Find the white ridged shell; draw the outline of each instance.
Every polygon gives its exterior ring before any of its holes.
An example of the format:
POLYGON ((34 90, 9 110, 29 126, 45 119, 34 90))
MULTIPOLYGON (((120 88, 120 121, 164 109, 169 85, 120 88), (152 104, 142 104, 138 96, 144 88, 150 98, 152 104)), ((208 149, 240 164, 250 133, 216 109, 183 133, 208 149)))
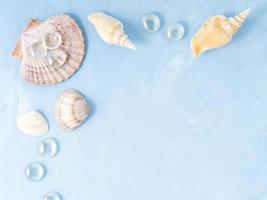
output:
POLYGON ((37 111, 33 110, 34 111, 27 112, 18 116, 16 122, 17 127, 19 130, 27 135, 28 135, 36 137, 45 135, 48 131, 48 125, 47 121, 43 115, 37 111))
POLYGON ((88 18, 88 19, 94 26, 100 36, 106 43, 126 47, 131 49, 135 49, 134 45, 132 43, 129 39, 123 28, 123 24, 118 20, 104 13, 100 12, 93 12, 88 18))
POLYGON ((89 114, 89 108, 88 104, 82 94, 76 90, 72 89, 68 89, 63 92, 58 98, 56 104, 55 114, 58 124, 65 130, 70 131, 76 128, 82 124, 85 121, 89 114))

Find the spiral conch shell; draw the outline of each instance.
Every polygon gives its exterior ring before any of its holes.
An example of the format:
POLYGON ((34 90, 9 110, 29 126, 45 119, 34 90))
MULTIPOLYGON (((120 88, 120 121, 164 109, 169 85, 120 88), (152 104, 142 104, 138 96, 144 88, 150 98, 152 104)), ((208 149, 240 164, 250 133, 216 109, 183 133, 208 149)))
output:
POLYGON ((16 123, 17 127, 19 130, 27 135, 34 136, 34 137, 41 136, 45 135, 48 131, 48 124, 45 118, 42 114, 35 110, 28 112, 22 114, 17 117, 16 123))
POLYGON ((56 105, 55 113, 56 119, 60 126, 65 130, 70 131, 76 128, 82 124, 85 121, 89 114, 89 107, 85 99, 82 95, 81 93, 76 90, 72 89, 67 89, 69 90, 66 90, 58 97, 56 105))
POLYGON ((197 56, 210 49, 217 48, 222 46, 225 45, 231 41, 233 36, 238 30, 249 14, 251 9, 248 9, 233 17, 227 18, 225 16, 221 15, 215 16, 206 21, 192 39, 191 42, 191 46, 194 56, 197 56))
POLYGON ((130 41, 123 28, 123 24, 118 20, 104 13, 100 12, 96 12, 91 14, 88 18, 89 21, 93 24, 101 38, 107 43, 125 47, 132 49, 136 49, 135 48, 131 41, 130 41))

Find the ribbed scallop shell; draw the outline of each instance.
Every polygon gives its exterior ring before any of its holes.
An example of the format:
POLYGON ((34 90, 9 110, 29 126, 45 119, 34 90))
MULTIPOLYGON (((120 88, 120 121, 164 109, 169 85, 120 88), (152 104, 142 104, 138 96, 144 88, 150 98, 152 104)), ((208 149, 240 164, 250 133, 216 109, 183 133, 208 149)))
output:
POLYGON ((72 89, 67 89, 69 90, 66 90, 58 97, 56 105, 55 113, 56 119, 60 126, 65 130, 70 131, 76 128, 82 124, 85 121, 89 114, 89 108, 88 104, 82 94, 76 90, 72 89))
POLYGON ((191 47, 194 55, 197 56, 210 49, 217 48, 222 46, 230 42, 231 41, 233 36, 238 30, 249 14, 250 13, 250 9, 248 9, 233 17, 227 18, 225 16, 221 15, 215 16, 206 21, 200 29, 191 40, 191 47))
POLYGON ((83 58, 84 54, 84 40, 81 31, 78 26, 73 19, 69 16, 64 14, 60 14, 49 18, 45 21, 41 22, 42 21, 30 20, 30 21, 24 30, 20 39, 17 43, 15 48, 11 54, 17 57, 22 58, 21 69, 21 75, 23 79, 34 84, 41 85, 57 84, 71 77, 79 68, 83 58), (26 38, 28 43, 29 43, 31 36, 33 41, 36 40, 36 34, 43 34, 39 32, 51 29, 59 33, 62 38, 62 42, 58 49, 53 50, 49 50, 49 54, 54 60, 52 65, 47 62, 47 59, 41 58, 35 58, 29 55, 24 39, 26 38))
POLYGON ((131 49, 135 49, 135 48, 131 41, 130 41, 123 28, 123 24, 118 20, 104 13, 100 12, 96 12, 91 14, 88 18, 88 19, 94 26, 100 36, 106 43, 126 47, 131 49))
MULTIPOLYGON (((14 48, 12 49, 11 54, 13 56, 21 60, 23 56, 23 52, 22 48, 21 39, 18 39, 16 43, 14 48)), ((25 27, 23 31, 23 33, 25 32, 33 29, 39 25, 42 24, 42 21, 34 19, 30 19, 26 26, 25 27)))
POLYGON ((22 114, 17 117, 16 123, 17 127, 19 130, 27 135, 34 136, 34 137, 41 136, 45 135, 48 131, 48 124, 45 118, 42 114, 37 111, 34 110, 26 113, 24 113, 22 114))

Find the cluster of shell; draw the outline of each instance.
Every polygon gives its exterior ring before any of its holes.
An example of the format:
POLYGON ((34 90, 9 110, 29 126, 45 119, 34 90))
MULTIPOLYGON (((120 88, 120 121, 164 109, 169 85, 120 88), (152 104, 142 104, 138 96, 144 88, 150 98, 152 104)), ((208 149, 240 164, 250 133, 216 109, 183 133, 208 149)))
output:
POLYGON ((26 26, 20 38, 11 53, 14 56, 21 59, 21 75, 23 79, 33 84, 42 85, 57 84, 71 77, 79 68, 84 55, 84 40, 80 29, 73 19, 69 15, 61 14, 49 18, 43 22, 32 18, 26 26), (47 51, 42 45, 42 36, 50 31, 51 32, 57 32, 61 38, 61 43, 58 48, 47 51), (32 48, 33 49, 42 54, 37 56, 32 53, 32 48), (49 62, 48 55, 52 58, 54 62, 49 62))
POLYGON ((120 21, 104 13, 100 12, 93 12, 88 18, 88 19, 94 26, 100 36, 106 43, 124 47, 132 49, 135 49, 134 45, 132 44, 124 30, 123 25, 120 21))
MULTIPOLYGON (((81 93, 76 90, 72 89, 68 89, 63 92, 58 98, 56 103, 55 112, 55 116, 58 123, 60 127, 67 131, 71 131, 78 127, 83 123, 84 123, 88 116, 90 111, 89 106, 87 102, 81 93)), ((40 112, 34 110, 22 114, 17 117, 16 125, 19 130, 27 135, 34 136, 42 136, 48 132, 48 123, 46 119, 40 112)))
POLYGON ((250 13, 250 9, 248 9, 233 17, 227 18, 225 16, 221 15, 216 16, 212 17, 205 22, 194 36, 191 41, 191 46, 194 56, 197 56, 208 50, 220 47, 225 45, 231 41, 233 36, 238 30, 249 14, 250 13))
MULTIPOLYGON (((217 48, 227 44, 231 41, 233 36, 238 30, 249 14, 251 9, 248 9, 233 17, 227 18, 222 15, 215 16, 206 21, 192 39, 191 46, 194 56, 197 56, 210 49, 217 48)), ((122 23, 118 20, 104 13, 100 12, 95 12, 88 17, 89 21, 93 24, 101 38, 107 43, 121 46, 126 47, 131 49, 135 49, 134 45, 133 45, 124 31, 122 23)))
MULTIPOLYGON (((67 79, 78 69, 82 61, 84 53, 84 42, 81 31, 72 18, 67 15, 62 14, 50 18, 43 22, 36 20, 30 20, 23 32, 23 33, 12 52, 12 55, 22 59, 21 72, 23 79, 35 84, 53 84, 58 83, 67 79), (41 35, 46 29, 58 32, 61 36, 62 43, 58 48, 50 52, 50 56, 56 61, 51 64, 43 58, 31 56, 28 50, 28 46, 39 48, 38 43, 41 35)), ((250 8, 233 17, 227 18, 222 15, 215 16, 206 21, 194 36, 191 41, 191 47, 194 55, 197 56, 208 50, 220 47, 230 42, 233 36, 237 31, 250 13, 250 8)), ((59 125, 66 131, 70 131, 78 127, 87 119, 90 110, 87 102, 81 93, 74 89, 70 89, 65 91, 58 97, 55 110, 56 119, 59 125)), ((88 17, 89 21, 94 25, 98 33, 103 40, 108 43, 133 49, 135 48, 124 31, 122 23, 118 20, 108 15, 101 12, 95 12, 88 17)), ((39 112, 35 110, 22 114, 17 119, 17 128, 27 135, 36 136, 42 136, 48 132, 48 124, 46 118, 39 112)))

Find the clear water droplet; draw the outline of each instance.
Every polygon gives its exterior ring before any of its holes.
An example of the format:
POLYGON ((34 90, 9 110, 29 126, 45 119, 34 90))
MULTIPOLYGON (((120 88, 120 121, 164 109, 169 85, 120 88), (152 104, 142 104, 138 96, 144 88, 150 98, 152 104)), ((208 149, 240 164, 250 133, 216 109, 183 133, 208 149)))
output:
POLYGON ((47 57, 46 58, 49 65, 52 66, 54 62, 54 60, 50 53, 48 51, 47 57))
POLYGON ((46 33, 43 37, 42 40, 44 47, 50 50, 57 49, 60 45, 62 41, 62 39, 60 33, 56 32, 50 32, 46 33))
POLYGON ((178 21, 177 23, 169 25, 167 28, 166 32, 166 36, 168 39, 175 40, 181 40, 184 36, 185 31, 184 28, 183 24, 179 23, 178 21))
POLYGON ((51 138, 46 138, 41 141, 38 146, 38 150, 41 155, 44 156, 52 157, 56 156, 56 153, 57 155, 59 149, 59 145, 58 141, 54 138, 53 138, 49 137, 51 138))
POLYGON ((157 32, 160 28, 161 23, 159 18, 156 14, 152 13, 147 13, 149 14, 144 15, 142 20, 143 22, 144 29, 149 32, 157 32))
POLYGON ((44 165, 38 162, 33 162, 31 163, 30 163, 26 166, 25 171, 25 177, 30 181, 40 181, 45 175, 46 171, 44 165))
POLYGON ((48 193, 43 196, 43 200, 62 200, 61 195, 57 192, 50 192, 48 193))
POLYGON ((39 43, 36 43, 29 47, 27 49, 28 52, 31 57, 39 58, 43 58, 47 56, 47 49, 43 46, 42 42, 37 42, 39 43))

